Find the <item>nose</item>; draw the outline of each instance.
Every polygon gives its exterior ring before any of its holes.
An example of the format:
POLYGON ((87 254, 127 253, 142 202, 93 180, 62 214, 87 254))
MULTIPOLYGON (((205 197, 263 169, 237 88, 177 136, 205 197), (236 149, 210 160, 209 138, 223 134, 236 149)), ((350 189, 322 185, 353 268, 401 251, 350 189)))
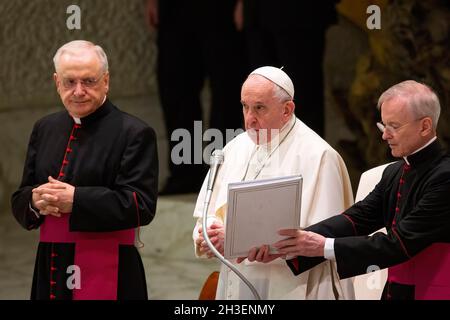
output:
POLYGON ((82 86, 81 82, 77 82, 75 87, 74 90, 73 94, 76 96, 79 96, 84 94, 85 92, 83 85, 82 86))
POLYGON ((246 110, 244 108, 244 117, 245 123, 247 127, 253 127, 253 126, 256 122, 256 117, 254 112, 250 109, 246 110))
POLYGON ((393 137, 392 136, 389 132, 390 131, 385 129, 383 132, 382 137, 383 140, 387 140, 393 137))

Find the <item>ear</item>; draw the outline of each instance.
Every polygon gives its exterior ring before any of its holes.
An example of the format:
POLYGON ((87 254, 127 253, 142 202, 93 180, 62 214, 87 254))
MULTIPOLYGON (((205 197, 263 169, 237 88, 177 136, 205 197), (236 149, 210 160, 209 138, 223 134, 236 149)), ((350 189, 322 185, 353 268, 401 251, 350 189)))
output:
POLYGON ((59 88, 58 76, 56 72, 53 74, 53 78, 58 92, 59 88))
POLYGON ((103 79, 106 91, 107 94, 109 90, 109 72, 107 72, 103 79))
POLYGON ((429 117, 424 117, 426 118, 422 119, 421 128, 421 134, 422 136, 426 136, 433 132, 434 131, 433 128, 432 119, 429 117))
POLYGON ((292 100, 287 102, 286 102, 283 107, 283 116, 286 118, 284 119, 289 119, 292 114, 293 113, 295 109, 295 105, 293 101, 292 100))

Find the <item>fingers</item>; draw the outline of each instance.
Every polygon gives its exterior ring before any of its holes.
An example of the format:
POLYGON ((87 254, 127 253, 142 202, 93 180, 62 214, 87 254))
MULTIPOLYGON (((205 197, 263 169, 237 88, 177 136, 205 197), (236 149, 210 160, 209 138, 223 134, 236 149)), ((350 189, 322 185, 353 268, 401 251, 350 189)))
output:
POLYGON ((269 247, 267 245, 263 245, 258 251, 255 259, 259 262, 263 262, 264 259, 262 258, 267 257, 267 256, 269 252, 269 247))
POLYGON ((48 202, 57 202, 59 198, 57 196, 45 193, 47 194, 41 194, 41 199, 42 199, 48 202))
POLYGON ((58 180, 53 178, 54 177, 49 176, 48 179, 49 182, 53 184, 63 184, 65 183, 58 180))
MULTIPOLYGON (((223 243, 220 239, 216 238, 211 238, 210 240, 214 247, 220 251, 218 248, 222 248, 223 247, 223 243)), ((209 247, 206 241, 202 241, 200 244, 200 247, 203 248, 209 248, 209 247)))
MULTIPOLYGON (((53 202, 45 199, 41 199, 37 201, 36 200, 34 206, 38 209, 40 214, 43 215, 53 215, 59 217, 61 216, 60 209, 52 203, 50 202, 53 202)), ((45 198, 52 199, 53 199, 53 196, 49 196, 45 198)))
POLYGON ((195 240, 196 246, 201 246, 202 244, 203 241, 204 243, 204 238, 202 237, 200 237, 195 240))
POLYGON ((251 249, 250 250, 248 254, 248 257, 247 257, 250 262, 252 262, 256 260, 256 257, 258 253, 258 248, 255 247, 251 249))
POLYGON ((214 222, 214 224, 213 222, 209 228, 210 229, 221 229, 223 228, 223 224, 222 224, 219 222, 214 222))
POLYGON ((220 234, 221 233, 220 230, 216 229, 208 229, 207 232, 208 236, 211 238, 220 234))
POLYGON ((278 232, 279 235, 291 237, 295 237, 297 235, 298 231, 302 231, 298 229, 280 229, 278 232))
MULTIPOLYGON (((196 244, 199 248, 198 249, 201 254, 205 254, 209 257, 211 257, 215 256, 211 249, 206 242, 207 241, 200 241, 197 238, 196 243, 196 244)), ((220 239, 215 238, 211 239, 210 239, 212 244, 217 251, 221 254, 223 255, 224 248, 223 243, 220 239)))
MULTIPOLYGON (((219 243, 220 243, 220 239, 217 237, 210 237, 210 240, 213 245, 215 245, 219 243)), ((206 241, 205 242, 206 244, 206 241)))
MULTIPOLYGON (((324 236, 308 231, 297 230, 295 237, 293 237, 277 242, 274 246, 280 254, 286 254, 300 256, 307 256, 311 257, 318 256, 323 256, 324 246, 326 239, 324 236)), ((283 234, 287 234, 287 232, 283 234)))
POLYGON ((66 187, 62 185, 55 185, 51 186, 47 184, 46 185, 45 187, 43 186, 33 189, 32 192, 41 195, 46 193, 49 194, 55 194, 60 191, 66 189, 66 187))
POLYGON ((41 211, 46 209, 46 208, 49 204, 48 202, 42 199, 41 199, 37 201, 35 201, 35 207, 41 211))
MULTIPOLYGON (((206 240, 202 237, 200 237, 196 239, 195 242, 197 246, 207 247, 206 240)), ((214 245, 218 243, 222 243, 223 242, 221 238, 215 236, 213 237, 209 237, 209 239, 214 245)))
POLYGON ((283 229, 278 231, 278 235, 279 234, 283 236, 286 236, 290 237, 279 241, 274 244, 273 243, 273 247, 280 250, 280 249, 291 246, 295 246, 298 242, 298 239, 302 237, 305 232, 305 231, 300 230, 296 229, 283 229))
MULTIPOLYGON (((264 245, 259 248, 253 248, 249 251, 247 259, 251 262, 257 261, 258 262, 267 263, 272 261, 278 258, 283 256, 283 254, 270 254, 270 249, 268 245, 264 245)), ((239 263, 240 263, 246 258, 238 258, 239 263)))
POLYGON ((236 259, 236 263, 239 264, 243 262, 241 261, 245 261, 244 260, 248 258, 246 257, 239 257, 236 259))
POLYGON ((296 244, 296 238, 289 238, 287 239, 281 240, 272 245, 274 246, 273 247, 280 250, 280 249, 291 246, 295 246, 296 244))
MULTIPOLYGON (((223 231, 223 226, 222 224, 218 222, 214 222, 211 226, 207 228, 208 235, 211 237, 216 235, 223 231)), ((203 233, 203 226, 199 226, 198 229, 198 233, 201 234, 203 233)))
POLYGON ((57 189, 64 189, 66 188, 66 184, 53 178, 54 177, 49 176, 48 178, 49 182, 46 183, 41 185, 38 187, 33 189, 32 191, 35 192, 41 192, 42 194, 41 190, 46 189, 46 190, 57 189))
POLYGON ((49 205, 44 209, 39 211, 41 212, 38 212, 42 215, 51 215, 57 217, 61 217, 61 213, 60 213, 58 208, 49 205))
POLYGON ((58 196, 48 192, 46 192, 42 189, 43 190, 35 191, 33 189, 33 198, 32 196, 34 206, 39 209, 40 209, 46 206, 50 203, 54 205, 56 205, 56 204, 60 199, 58 196))

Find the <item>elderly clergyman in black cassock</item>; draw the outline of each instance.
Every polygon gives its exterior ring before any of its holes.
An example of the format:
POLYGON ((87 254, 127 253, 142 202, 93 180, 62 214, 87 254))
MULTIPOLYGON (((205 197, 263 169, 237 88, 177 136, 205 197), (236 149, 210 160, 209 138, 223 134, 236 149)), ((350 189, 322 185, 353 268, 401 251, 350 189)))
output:
POLYGON ((12 196, 12 211, 18 222, 27 230, 40 228, 40 239, 34 271, 31 299, 67 300, 74 299, 147 299, 147 290, 143 265, 134 241, 139 242, 139 227, 150 223, 155 214, 157 190, 158 164, 155 131, 142 121, 118 109, 108 100, 109 77, 107 56, 102 48, 90 42, 78 40, 67 43, 58 50, 54 58, 55 69, 54 78, 57 90, 66 109, 43 118, 34 125, 27 152, 22 181, 19 188, 12 196))
POLYGON ((380 96, 378 103, 382 121, 376 124, 382 132, 382 139, 388 142, 392 155, 400 160, 386 167, 380 181, 368 196, 340 214, 313 225, 303 230, 281 230, 280 234, 289 237, 274 244, 279 250, 279 255, 269 255, 267 246, 249 251, 249 260, 268 262, 282 255, 297 256, 287 262, 294 274, 298 275, 326 259, 336 260, 338 272, 341 279, 365 273, 377 267, 381 269, 388 267, 388 279, 381 299, 450 299, 450 158, 441 148, 436 135, 436 128, 440 112, 440 105, 437 95, 426 85, 409 80, 391 87, 380 96), (380 232, 367 236, 385 226, 388 234, 380 232))

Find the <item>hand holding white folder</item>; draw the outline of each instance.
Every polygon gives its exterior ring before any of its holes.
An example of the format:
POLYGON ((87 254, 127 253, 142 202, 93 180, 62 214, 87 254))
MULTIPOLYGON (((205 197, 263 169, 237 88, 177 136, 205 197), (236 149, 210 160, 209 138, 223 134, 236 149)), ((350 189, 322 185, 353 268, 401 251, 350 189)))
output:
POLYGON ((274 243, 284 238, 278 234, 278 230, 289 228, 300 228, 300 219, 302 184, 302 176, 289 176, 269 179, 235 183, 229 184, 228 197, 228 204, 226 220, 226 232, 225 239, 224 256, 229 259, 246 256, 251 248, 274 243))

